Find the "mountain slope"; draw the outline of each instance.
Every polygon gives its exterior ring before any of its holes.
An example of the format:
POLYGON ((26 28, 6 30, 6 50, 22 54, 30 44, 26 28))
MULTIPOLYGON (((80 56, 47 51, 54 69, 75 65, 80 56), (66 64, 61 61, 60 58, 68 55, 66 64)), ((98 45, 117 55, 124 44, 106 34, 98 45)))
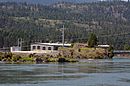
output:
POLYGON ((101 2, 99 3, 87 3, 83 4, 63 3, 59 3, 52 5, 48 6, 38 5, 32 5, 24 3, 19 3, 21 4, 15 3, 0 3, 0 47, 6 47, 10 46, 17 45, 17 42, 18 38, 23 38, 24 42, 23 45, 30 45, 28 44, 40 41, 38 42, 61 42, 61 30, 63 23, 65 27, 65 41, 68 42, 87 42, 88 36, 90 32, 95 33, 98 37, 99 43, 97 44, 110 44, 114 45, 117 49, 119 49, 123 48, 124 44, 130 44, 130 39, 129 41, 130 35, 130 7, 130 3, 124 2, 101 2))
POLYGON ((32 4, 41 4, 46 5, 53 4, 59 2, 69 2, 78 3, 91 2, 100 1, 98 0, 0 0, 0 2, 26 2, 32 4))
MULTIPOLYGON (((0 0, 0 2, 26 2, 32 4, 40 4, 47 5, 54 4, 58 2, 66 2, 79 3, 92 2, 105 1, 113 1, 111 0, 0 0)), ((127 0, 120 0, 123 1, 129 1, 127 0)))

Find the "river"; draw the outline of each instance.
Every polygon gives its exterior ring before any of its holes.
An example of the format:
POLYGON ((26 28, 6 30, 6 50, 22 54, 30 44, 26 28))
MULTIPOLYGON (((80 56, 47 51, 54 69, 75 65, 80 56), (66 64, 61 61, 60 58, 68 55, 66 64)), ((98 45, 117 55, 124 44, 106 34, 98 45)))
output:
POLYGON ((130 59, 126 58, 112 58, 114 59, 96 60, 85 60, 84 62, 72 63, 68 63, 60 64, 56 63, 36 64, 8 64, 0 63, 0 86, 130 86, 130 59))

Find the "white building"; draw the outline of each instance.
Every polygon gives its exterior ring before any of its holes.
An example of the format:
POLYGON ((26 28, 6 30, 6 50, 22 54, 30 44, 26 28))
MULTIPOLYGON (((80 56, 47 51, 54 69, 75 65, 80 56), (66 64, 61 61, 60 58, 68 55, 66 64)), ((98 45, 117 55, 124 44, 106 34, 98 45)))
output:
MULTIPOLYGON (((34 43, 36 44, 31 44, 31 51, 57 51, 59 47, 62 47, 63 45, 62 43, 34 43)), ((65 44, 64 43, 64 47, 70 47, 72 45, 70 44, 65 44)))
POLYGON ((111 46, 109 45, 98 45, 98 47, 103 48, 109 48, 111 46))
POLYGON ((17 46, 14 46, 10 48, 10 51, 13 52, 17 51, 21 51, 21 47, 17 46))

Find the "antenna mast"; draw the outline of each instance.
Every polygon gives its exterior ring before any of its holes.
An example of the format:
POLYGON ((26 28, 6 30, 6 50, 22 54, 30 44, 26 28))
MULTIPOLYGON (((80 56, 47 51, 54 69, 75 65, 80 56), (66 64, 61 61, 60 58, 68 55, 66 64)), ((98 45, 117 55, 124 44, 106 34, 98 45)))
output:
POLYGON ((62 33, 62 43, 64 48, 64 36, 65 38, 64 34, 65 36, 64 31, 64 26, 63 24, 62 33))

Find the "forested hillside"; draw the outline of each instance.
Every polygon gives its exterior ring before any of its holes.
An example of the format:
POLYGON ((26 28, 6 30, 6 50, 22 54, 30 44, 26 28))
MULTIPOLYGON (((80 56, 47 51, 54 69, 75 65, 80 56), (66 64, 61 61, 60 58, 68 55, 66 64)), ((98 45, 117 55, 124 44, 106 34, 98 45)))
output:
POLYGON ((48 5, 60 2, 69 2, 78 3, 91 2, 96 2, 101 0, 0 0, 0 2, 24 2, 32 4, 37 4, 48 5))
POLYGON ((59 3, 48 6, 39 5, 35 4, 19 3, 9 3, 11 2, 4 3, 0 2, 0 47, 9 47, 15 45, 17 45, 17 42, 18 38, 22 38, 24 40, 23 45, 26 46, 32 43, 40 41, 41 42, 61 42, 61 29, 63 24, 65 27, 65 41, 70 43, 75 42, 87 42, 88 37, 89 33, 95 33, 98 37, 98 44, 110 44, 114 45, 118 49, 122 48, 126 44, 130 44, 130 2, 114 1, 112 2, 104 2, 86 3, 82 4, 66 3, 59 3))

